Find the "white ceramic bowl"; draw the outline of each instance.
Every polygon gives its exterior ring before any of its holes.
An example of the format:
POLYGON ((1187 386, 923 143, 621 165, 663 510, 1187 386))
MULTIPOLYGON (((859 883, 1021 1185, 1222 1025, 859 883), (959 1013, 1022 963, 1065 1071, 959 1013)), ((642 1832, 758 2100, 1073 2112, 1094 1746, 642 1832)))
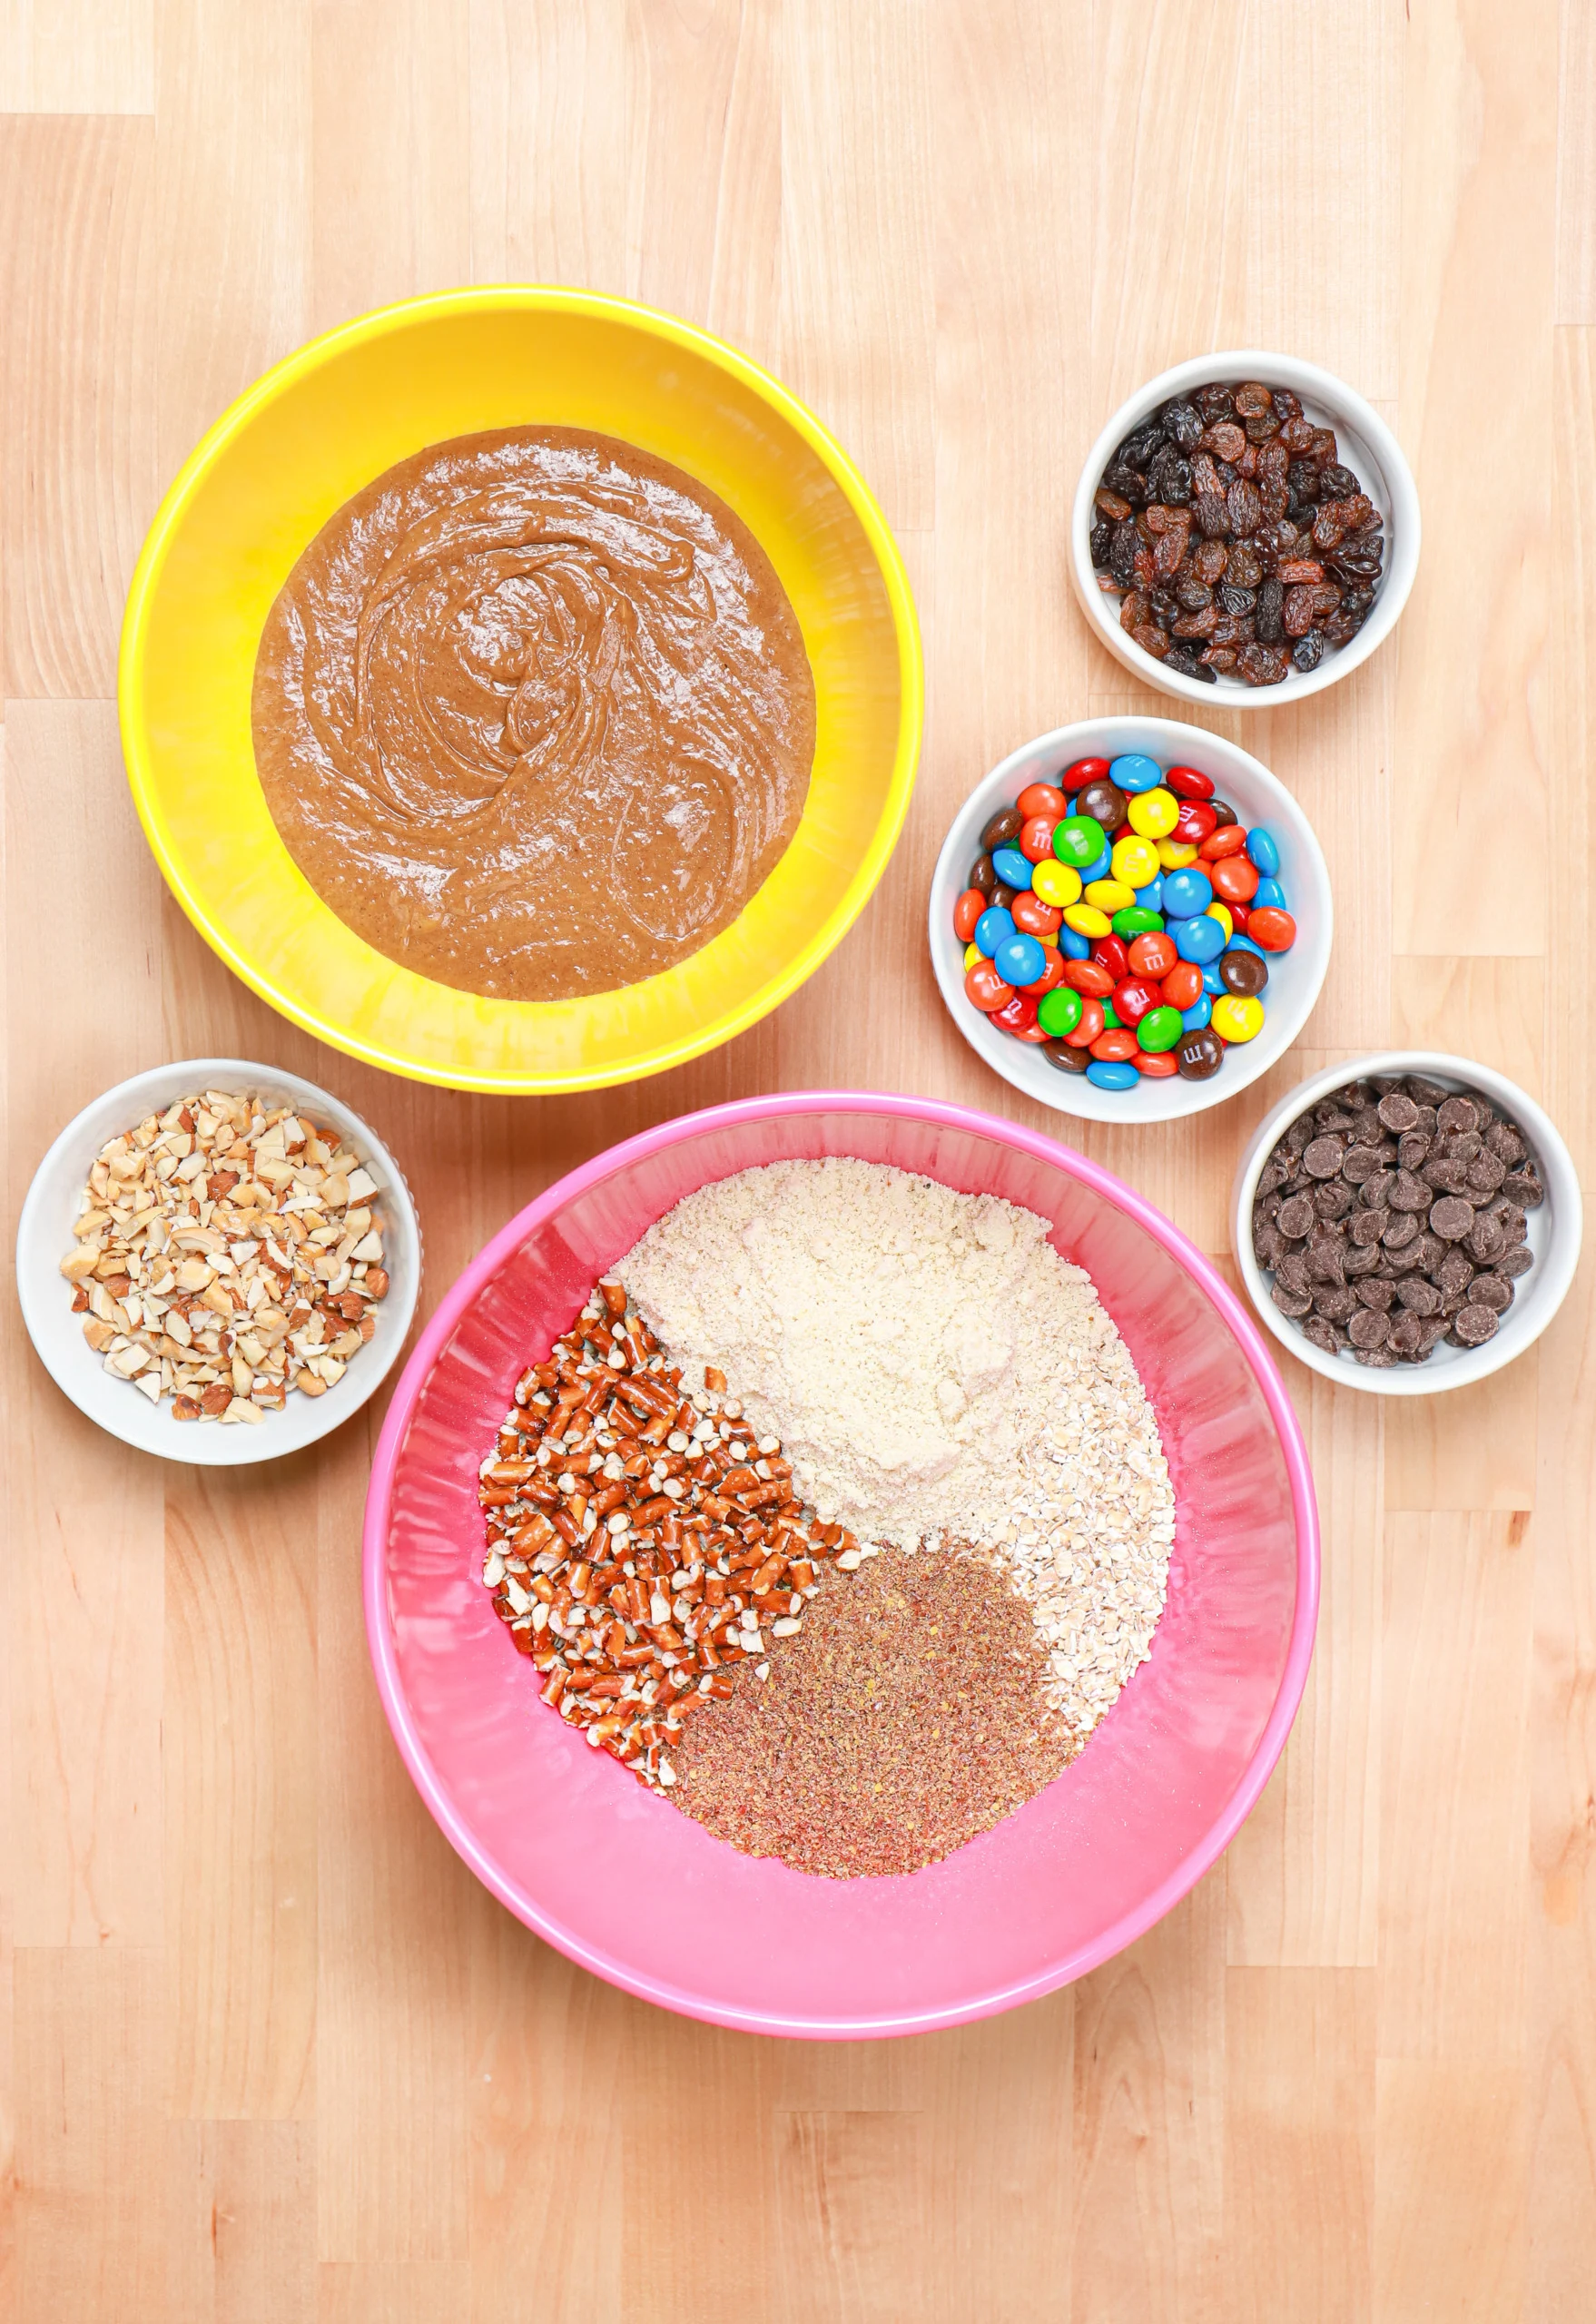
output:
POLYGON ((1093 447, 1078 486, 1071 518, 1070 572, 1080 604, 1100 641, 1144 684, 1188 702, 1227 707, 1276 707, 1335 684, 1369 657, 1394 628, 1406 603, 1416 571, 1421 535, 1418 497, 1408 465, 1394 435, 1369 403, 1333 374, 1307 361, 1252 349, 1206 355, 1173 367, 1146 385, 1116 411, 1093 447), (1174 673, 1136 645, 1118 625, 1119 596, 1108 596, 1098 587, 1089 552, 1094 497, 1105 468, 1118 444, 1167 400, 1213 380, 1238 382, 1252 379, 1297 393, 1311 421, 1336 431, 1339 458, 1355 475, 1385 519, 1386 564, 1370 615, 1348 646, 1327 652, 1315 670, 1305 675, 1293 671, 1278 684, 1256 688, 1222 675, 1213 685, 1174 673))
POLYGON ((1195 1115, 1234 1096, 1269 1069, 1299 1036, 1322 989, 1332 945, 1333 906, 1327 870, 1313 829, 1292 796, 1256 758, 1219 736, 1175 720, 1131 716, 1088 720, 1055 730, 1021 746, 988 774, 969 797, 950 828, 931 880, 928 932, 933 966, 944 1000, 960 1031, 991 1068, 1033 1100, 1079 1118, 1130 1125, 1195 1115), (1082 1075, 1067 1074, 1047 1061, 1038 1049, 994 1028, 964 995, 963 948, 952 931, 953 906, 965 887, 985 823, 1031 782, 1055 779, 1067 766, 1086 756, 1146 753, 1164 765, 1185 764, 1208 776, 1244 823, 1266 825, 1276 838, 1281 859, 1280 879, 1298 929, 1291 951, 1270 957, 1264 1029, 1249 1044, 1231 1046, 1218 1072, 1204 1082, 1173 1077, 1145 1080, 1123 1093, 1098 1088, 1082 1075))
POLYGON ((1578 1264, 1582 1231, 1582 1204, 1577 1174, 1566 1145, 1545 1112, 1517 1085, 1492 1068, 1448 1053, 1398 1049, 1347 1059, 1303 1081, 1264 1118, 1241 1157, 1231 1193, 1232 1247, 1248 1295, 1263 1324, 1287 1352, 1335 1384, 1385 1396, 1415 1396, 1438 1393, 1483 1381, 1523 1353, 1546 1329, 1569 1291, 1578 1264), (1545 1187, 1545 1201, 1526 1215, 1527 1240, 1536 1264, 1515 1283, 1515 1299, 1491 1341, 1472 1351, 1442 1343, 1424 1363, 1382 1369, 1361 1365, 1348 1354, 1331 1356, 1305 1339, 1297 1325, 1280 1313, 1270 1297, 1270 1278, 1254 1257, 1250 1224, 1255 1190, 1266 1160, 1278 1139, 1303 1111, 1355 1079, 1418 1073, 1446 1088, 1477 1091, 1500 1106, 1515 1121, 1529 1143, 1545 1187))
POLYGON ((126 1443, 163 1458, 216 1467, 243 1466, 298 1451, 328 1434, 369 1400, 402 1351, 417 1303, 421 1272, 421 1241, 416 1213, 401 1173, 390 1152, 353 1110, 320 1088, 281 1069, 237 1059, 206 1059, 176 1062, 125 1080, 86 1107, 57 1137, 36 1172, 21 1212, 16 1247, 16 1284, 24 1318, 39 1356, 61 1389, 91 1420, 126 1443), (376 1335, 350 1362, 342 1379, 317 1400, 294 1393, 258 1427, 174 1420, 169 1397, 157 1405, 108 1373, 83 1339, 81 1316, 71 1312, 72 1285, 60 1274, 60 1261, 73 1247, 73 1228, 92 1164, 106 1141, 186 1094, 207 1088, 257 1091, 333 1127, 360 1155, 381 1190, 371 1205, 383 1235, 389 1293, 375 1306, 376 1335))

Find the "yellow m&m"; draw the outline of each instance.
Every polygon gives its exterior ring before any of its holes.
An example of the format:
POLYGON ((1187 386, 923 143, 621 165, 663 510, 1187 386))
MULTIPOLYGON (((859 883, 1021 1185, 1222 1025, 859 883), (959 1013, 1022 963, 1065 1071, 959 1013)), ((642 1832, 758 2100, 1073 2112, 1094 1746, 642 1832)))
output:
POLYGON ((1111 931, 1111 920, 1106 913, 1089 904, 1079 903, 1066 908, 1063 914, 1065 924, 1079 935, 1093 940, 1107 937, 1111 931))
POLYGON ((1032 875, 1032 891, 1043 903, 1060 910, 1078 901, 1081 894, 1082 885, 1079 872, 1053 857, 1045 857, 1035 864, 1032 875))
POLYGON ((1133 836, 1121 839, 1113 847, 1111 856, 1112 877, 1133 891, 1147 887, 1158 873, 1160 868, 1156 849, 1151 841, 1144 837, 1133 836))
POLYGON ((1265 1021, 1265 1010, 1262 1002, 1254 997, 1227 994, 1214 1000, 1210 1022, 1227 1042, 1238 1043, 1249 1041, 1261 1030, 1265 1021))
POLYGON ((1158 787, 1129 798, 1125 815, 1134 832, 1155 841, 1172 833, 1178 820, 1179 807, 1175 796, 1167 789, 1158 787))

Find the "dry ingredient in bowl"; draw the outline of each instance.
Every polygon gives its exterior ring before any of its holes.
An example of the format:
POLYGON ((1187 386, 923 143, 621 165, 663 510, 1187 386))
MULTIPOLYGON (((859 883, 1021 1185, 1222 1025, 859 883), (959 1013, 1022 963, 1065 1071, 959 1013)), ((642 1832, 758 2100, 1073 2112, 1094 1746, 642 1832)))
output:
POLYGON ((681 1758, 676 1803, 717 1836, 750 1855, 778 1856, 797 1870, 835 1877, 906 1874, 940 1859, 1012 1813, 1052 1779, 1072 1754, 1043 1693, 1046 1658, 1025 1604, 997 1571, 971 1555, 932 1550, 914 1556, 891 1551, 871 1558, 850 1584, 826 1581, 799 1638, 772 1663, 768 1684, 738 1687, 694 1722, 681 1758))
POLYGON ((1453 1090, 1421 1075, 1378 1077, 1347 1085, 1298 1116, 1276 1144, 1258 1177, 1252 1215, 1253 1250, 1260 1266, 1273 1273, 1272 1302, 1318 1348, 1374 1368, 1424 1362, 1444 1340, 1465 1349, 1485 1344, 1514 1299, 1514 1282, 1532 1266, 1525 1214, 1543 1201, 1543 1186, 1522 1129, 1477 1090, 1453 1090))
POLYGON ((1354 471, 1341 461, 1335 430, 1311 422, 1293 391, 1249 381, 1210 383, 1167 402, 1118 445, 1098 485, 1089 547, 1099 586, 1120 596, 1119 622, 1137 645, 1170 671, 1213 684, 1223 675, 1259 687, 1316 669, 1325 652, 1348 645, 1371 611, 1384 564, 1383 517, 1354 471))
POLYGON ((1156 1423, 1128 1354, 1086 1275, 1050 1248, 1048 1222, 1019 1207, 877 1165, 834 1158, 747 1171, 688 1196, 644 1236, 544 1359, 527 1368, 478 1473, 488 1537, 482 1580, 552 1708, 647 1783, 685 1800, 679 1777, 695 1738, 692 1813, 735 1845, 836 1876, 928 1864, 1012 1811, 1076 1755, 1148 1652, 1165 1597, 1174 1507, 1156 1423), (873 1776, 858 1753, 866 1747, 887 1756, 873 1776))
POLYGON ((964 1195, 921 1176, 848 1157, 747 1170, 689 1195, 644 1236, 620 1268, 643 1315, 694 1385, 707 1361, 732 1377, 755 1426, 780 1438, 793 1463, 793 1484, 826 1520, 841 1517, 865 1542, 907 1548, 970 1542, 1002 1554, 1033 1608, 1049 1658, 1048 1687, 1072 1735, 1084 1741, 1148 1653, 1164 1599, 1174 1521, 1173 1496, 1155 1418, 1129 1354, 1087 1275, 1051 1248, 1047 1220, 994 1196, 964 1195))
POLYGON ((211 1090, 182 1098, 104 1145, 92 1167, 74 1231, 77 1244, 62 1263, 87 1341, 111 1372, 155 1403, 171 1393, 173 1419, 257 1423, 284 1405, 291 1387, 317 1398, 336 1384, 377 1327, 371 1306, 388 1292, 381 1234, 371 1207, 379 1183, 339 1135, 257 1095, 211 1090))
POLYGON ((668 1787, 677 1779, 671 1755, 691 1715, 730 1689, 738 1665, 764 1665, 767 1640, 798 1636, 820 1567, 830 1559, 856 1569, 863 1553, 852 1534, 802 1508, 778 1440, 748 1433, 737 1400, 724 1401, 724 1376, 714 1371, 695 1402, 616 1280, 603 1282, 548 1356, 524 1373, 478 1479, 488 1534, 482 1578, 517 1648, 542 1675, 543 1699, 651 1786, 668 1787))

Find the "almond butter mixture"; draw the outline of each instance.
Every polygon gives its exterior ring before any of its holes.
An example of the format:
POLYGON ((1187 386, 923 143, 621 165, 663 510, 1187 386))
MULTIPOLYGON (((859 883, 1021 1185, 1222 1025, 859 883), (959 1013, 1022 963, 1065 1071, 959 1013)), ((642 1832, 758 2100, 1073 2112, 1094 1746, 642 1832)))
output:
POLYGON ((105 1144, 90 1172, 72 1251, 62 1262, 88 1343, 111 1372, 155 1403, 170 1393, 175 1420, 259 1423, 294 1389, 317 1398, 334 1386, 377 1326, 371 1308, 388 1291, 381 1233, 371 1206, 379 1183, 337 1134, 253 1095, 211 1091, 184 1098, 105 1144))

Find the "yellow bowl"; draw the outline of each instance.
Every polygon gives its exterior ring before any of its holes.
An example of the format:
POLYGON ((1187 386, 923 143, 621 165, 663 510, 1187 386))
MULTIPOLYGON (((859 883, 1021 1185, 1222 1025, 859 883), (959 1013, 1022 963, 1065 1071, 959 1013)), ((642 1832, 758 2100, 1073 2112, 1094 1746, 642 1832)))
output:
POLYGON ((134 574, 123 636, 119 686, 123 750, 136 805, 163 876, 195 926, 232 969, 274 1008, 320 1039, 378 1067, 434 1083, 504 1093, 570 1091, 629 1080, 675 1066, 744 1031, 791 994, 840 940, 870 896, 897 841, 912 786, 922 724, 922 666, 911 588, 883 515, 853 465, 818 419, 762 368, 698 330, 631 302, 569 289, 509 286, 462 290, 405 301, 328 332, 273 369, 232 407, 192 453, 162 506, 134 574), (348 929, 312 891, 279 839, 255 772, 250 724, 253 667, 267 613, 309 540, 351 495, 401 458, 444 438, 498 427, 537 423, 585 427, 626 439, 680 467, 723 497, 769 554, 801 623, 817 690, 817 745, 808 803, 790 848, 736 921, 675 969, 618 991, 550 1004, 508 1002, 458 992, 392 962, 348 929))

